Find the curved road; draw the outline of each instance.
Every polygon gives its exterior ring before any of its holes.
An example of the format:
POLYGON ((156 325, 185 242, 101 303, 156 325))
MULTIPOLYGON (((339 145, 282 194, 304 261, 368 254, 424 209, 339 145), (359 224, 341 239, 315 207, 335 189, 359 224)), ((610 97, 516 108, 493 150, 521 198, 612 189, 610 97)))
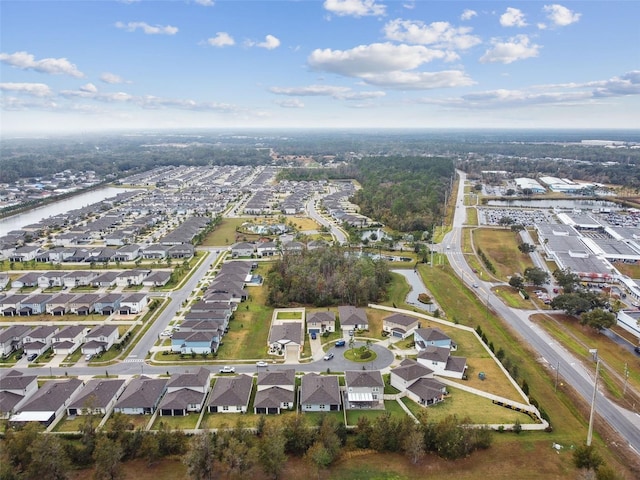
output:
MULTIPOLYGON (((458 171, 460 179, 456 202, 456 206, 452 230, 443 239, 444 250, 452 267, 458 276, 468 285, 478 284, 477 295, 483 302, 510 325, 537 353, 541 362, 547 363, 554 368, 559 367, 559 373, 583 398, 590 405, 593 394, 595 374, 595 363, 588 369, 560 345, 547 333, 529 320, 529 316, 538 311, 525 311, 509 308, 491 292, 492 283, 479 279, 466 262, 462 253, 462 228, 466 219, 465 208, 463 204, 466 176, 464 172, 458 171)), ((640 416, 616 405, 599 392, 596 396, 596 412, 628 442, 629 447, 640 456, 640 416)), ((553 418, 553 412, 549 413, 553 418)))

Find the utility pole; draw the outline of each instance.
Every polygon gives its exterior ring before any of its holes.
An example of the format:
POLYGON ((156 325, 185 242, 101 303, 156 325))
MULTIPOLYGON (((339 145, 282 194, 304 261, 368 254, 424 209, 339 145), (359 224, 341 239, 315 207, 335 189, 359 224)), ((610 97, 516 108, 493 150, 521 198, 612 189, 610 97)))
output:
POLYGON ((626 390, 629 376, 628 363, 625 363, 624 375, 625 377, 623 391, 623 398, 626 393, 626 390))
POLYGON ((559 374, 560 363, 558 360, 557 365, 556 371, 555 388, 555 392, 557 392, 557 388, 558 384, 559 374))
POLYGON ((600 360, 598 359, 596 364, 596 368, 593 394, 592 398, 590 414, 588 430, 586 444, 587 446, 591 446, 595 408, 597 390, 599 369, 600 360))

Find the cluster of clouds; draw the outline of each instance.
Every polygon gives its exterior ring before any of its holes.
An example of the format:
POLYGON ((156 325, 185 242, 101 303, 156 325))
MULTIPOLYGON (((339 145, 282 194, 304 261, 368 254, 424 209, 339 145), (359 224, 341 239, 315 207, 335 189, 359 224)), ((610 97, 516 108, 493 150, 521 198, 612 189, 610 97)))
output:
MULTIPOLYGON (((266 89, 278 98, 275 103, 284 108, 305 108, 303 97, 323 97, 343 102, 354 109, 372 106, 371 102, 384 99, 387 90, 415 91, 472 86, 476 83, 461 65, 462 59, 483 50, 477 60, 483 64, 508 64, 540 56, 542 49, 527 28, 541 30, 565 27, 579 21, 581 15, 559 4, 541 5, 542 21, 534 24, 521 9, 510 7, 494 14, 496 23, 511 33, 507 36, 484 39, 468 24, 456 25, 444 21, 428 23, 400 18, 387 20, 381 27, 382 41, 359 45, 344 49, 320 48, 312 50, 305 60, 309 71, 338 76, 354 83, 354 87, 313 84, 305 86, 272 86, 266 89), (435 69, 427 69, 435 63, 445 65, 435 69)), ((589 102, 600 98, 640 94, 640 71, 633 71, 607 80, 578 84, 545 85, 516 90, 498 89, 471 93, 454 98, 420 98, 416 102, 450 107, 479 108, 501 108, 527 105, 589 102)), ((89 82, 77 88, 55 92, 45 83, 28 83, 0 82, 0 90, 5 93, 1 101, 4 109, 38 108, 63 109, 64 101, 83 100, 109 104, 132 105, 145 109, 178 109, 196 111, 209 111, 234 114, 249 111, 230 104, 158 97, 106 91, 89 82)), ((21 51, 13 53, 0 53, 0 62, 15 68, 47 74, 84 78, 85 74, 66 58, 37 58, 28 52, 21 51)), ((386 6, 373 0, 324 0, 323 7, 330 14, 341 17, 386 17, 386 6)), ((129 32, 141 32, 148 35, 177 35, 179 27, 136 22, 116 22, 115 28, 129 32)), ((201 44, 217 48, 233 47, 238 44, 230 33, 221 31, 201 44)), ((243 46, 274 50, 281 46, 281 40, 269 33, 260 41, 244 39, 243 46)), ((102 83, 110 86, 132 83, 118 75, 106 71, 98 77, 102 83)), ((468 8, 459 15, 460 22, 472 22, 482 14, 468 8)), ((215 5, 212 0, 192 0, 197 4, 208 7, 215 5)), ((86 104, 74 104, 71 108, 88 108, 86 104)), ((404 8, 411 9, 413 4, 405 3, 404 8)), ((137 0, 120 0, 129 3, 137 0)))

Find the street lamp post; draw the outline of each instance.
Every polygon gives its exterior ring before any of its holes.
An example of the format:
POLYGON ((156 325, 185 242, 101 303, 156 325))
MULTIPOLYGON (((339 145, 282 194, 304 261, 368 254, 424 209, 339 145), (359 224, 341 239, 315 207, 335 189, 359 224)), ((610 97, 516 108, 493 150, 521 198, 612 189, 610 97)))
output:
POLYGON ((592 398, 590 414, 586 445, 590 447, 592 440, 593 427, 595 408, 596 399, 598 380, 599 368, 600 360, 598 359, 596 364, 596 368, 593 394, 592 398))

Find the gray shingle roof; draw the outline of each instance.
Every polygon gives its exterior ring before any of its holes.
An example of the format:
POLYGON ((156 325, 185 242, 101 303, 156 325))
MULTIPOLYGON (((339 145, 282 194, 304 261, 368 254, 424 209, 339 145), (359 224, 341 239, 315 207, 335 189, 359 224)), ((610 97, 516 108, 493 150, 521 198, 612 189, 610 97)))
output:
POLYGON ((270 386, 285 385, 295 385, 295 369, 284 369, 286 370, 268 371, 262 371, 258 373, 258 377, 257 384, 260 386, 270 386))
POLYGON ((147 377, 140 377, 132 380, 126 388, 116 405, 117 408, 152 408, 165 389, 168 379, 151 379, 147 377))
POLYGON ((303 376, 301 381, 300 404, 306 404, 321 405, 319 404, 329 405, 340 404, 340 393, 338 380, 337 376, 324 376, 310 373, 303 376))
POLYGON ((46 382, 20 409, 21 412, 24 411, 32 412, 37 411, 54 411, 58 410, 82 384, 81 380, 73 378, 63 381, 58 381, 54 380, 46 382))
POLYGON ((295 399, 295 392, 275 386, 261 391, 257 391, 254 402, 254 408, 275 408, 280 407, 281 404, 287 402, 292 404, 295 399))
POLYGON ((269 343, 282 342, 280 341, 287 340, 298 345, 302 344, 302 322, 295 322, 291 321, 280 325, 272 325, 269 338, 269 343))
POLYGON ((398 324, 407 327, 419 321, 418 318, 402 314, 394 314, 383 319, 384 322, 390 322, 398 324))
POLYGON ((78 397, 70 404, 68 408, 82 409, 90 405, 94 408, 105 408, 125 382, 123 379, 91 379, 81 390, 78 397))
POLYGON ((433 361, 442 362, 447 362, 450 354, 450 350, 445 347, 440 347, 428 346, 419 353, 417 358, 422 359, 433 361))
POLYGON ((368 371, 345 371, 345 378, 347 387, 384 387, 384 383, 380 371, 376 370, 372 370, 368 371))
POLYGON ((363 324, 368 324, 368 320, 364 309, 358 308, 351 306, 339 306, 338 309, 340 320, 341 326, 347 326, 363 324))
POLYGON ((406 359, 401 362, 399 366, 395 368, 390 372, 395 375, 396 375, 406 381, 410 381, 432 374, 434 371, 425 366, 420 364, 414 360, 410 359, 406 359))
POLYGON ((209 401, 209 406, 233 406, 248 405, 251 392, 253 385, 253 378, 247 375, 243 374, 233 377, 222 377, 217 379, 212 390, 209 401))

